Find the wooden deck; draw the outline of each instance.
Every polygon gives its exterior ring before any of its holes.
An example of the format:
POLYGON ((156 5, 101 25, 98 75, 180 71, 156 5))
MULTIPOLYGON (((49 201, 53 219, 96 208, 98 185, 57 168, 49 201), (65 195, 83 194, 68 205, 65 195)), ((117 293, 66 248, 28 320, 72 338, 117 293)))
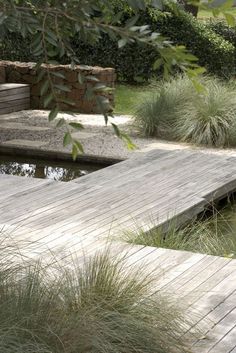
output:
POLYGON ((0 84, 0 114, 5 114, 30 108, 30 87, 28 84, 10 83, 2 83, 4 84, 0 84))
MULTIPOLYGON (((175 217, 176 222, 181 223, 202 211, 209 203, 236 190, 236 159, 186 151, 159 151, 144 154, 68 183, 64 183, 0 175, 0 222, 11 236, 13 241, 23 241, 25 253, 37 256, 48 251, 58 251, 61 257, 67 257, 69 252, 76 251, 78 259, 82 259, 84 255, 90 255, 107 247, 109 236, 118 236, 123 229, 134 228, 141 225, 145 229, 164 224, 175 217)), ((188 308, 189 312, 193 313, 193 328, 200 327, 203 339, 192 341, 194 353, 225 353, 236 352, 236 260, 186 252, 131 245, 112 240, 110 247, 111 256, 126 254, 127 266, 140 266, 155 276, 156 281, 153 290, 168 293, 188 308)), ((186 338, 191 334, 187 331, 186 338)))

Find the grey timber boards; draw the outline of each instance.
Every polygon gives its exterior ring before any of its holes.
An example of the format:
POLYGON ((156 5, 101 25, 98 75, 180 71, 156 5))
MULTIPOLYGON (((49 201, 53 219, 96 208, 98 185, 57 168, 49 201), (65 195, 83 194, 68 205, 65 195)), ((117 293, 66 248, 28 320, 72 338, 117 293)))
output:
POLYGON ((4 114, 26 109, 30 109, 30 86, 26 84, 8 83, 4 84, 0 84, 0 114, 4 114))
POLYGON ((0 229, 10 234, 11 240, 23 245, 22 253, 30 257, 42 256, 50 261, 50 252, 59 253, 60 258, 67 259, 70 254, 75 252, 78 263, 82 263, 84 256, 92 256, 95 252, 105 250, 108 245, 111 256, 125 256, 127 269, 133 267, 145 270, 146 274, 151 273, 154 280, 150 295, 160 291, 167 294, 184 306, 192 318, 192 326, 186 329, 185 336, 192 348, 192 353, 236 353, 236 260, 186 252, 132 245, 109 238, 110 235, 119 235, 122 230, 140 225, 145 229, 167 223, 174 218, 180 224, 202 211, 209 203, 236 190, 236 158, 186 151, 169 151, 157 150, 144 154, 138 154, 133 158, 93 173, 72 182, 65 183, 43 180, 0 175, 0 229), (196 329, 200 330, 200 337, 193 335, 196 329))

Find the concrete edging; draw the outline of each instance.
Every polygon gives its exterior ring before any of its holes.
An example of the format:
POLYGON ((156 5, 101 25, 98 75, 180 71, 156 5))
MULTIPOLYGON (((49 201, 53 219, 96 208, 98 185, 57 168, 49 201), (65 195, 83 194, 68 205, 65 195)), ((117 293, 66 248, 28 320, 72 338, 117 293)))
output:
MULTIPOLYGON (((26 147, 10 146, 4 145, 0 145, 0 155, 4 154, 12 156, 17 156, 33 158, 38 157, 44 159, 52 160, 65 161, 72 162, 72 156, 70 152, 66 152, 49 150, 43 150, 26 147)), ((77 156, 76 162, 99 164, 105 166, 112 165, 124 161, 124 159, 120 159, 116 158, 99 156, 93 155, 81 154, 77 156)))

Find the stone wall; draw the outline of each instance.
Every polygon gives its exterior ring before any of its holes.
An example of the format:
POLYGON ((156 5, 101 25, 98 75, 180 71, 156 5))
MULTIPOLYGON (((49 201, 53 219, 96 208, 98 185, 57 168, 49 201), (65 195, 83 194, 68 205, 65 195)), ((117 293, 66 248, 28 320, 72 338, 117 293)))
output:
MULTIPOLYGON (((115 70, 111 68, 107 68, 83 66, 77 66, 73 69, 71 69, 70 65, 47 65, 48 71, 61 73, 64 75, 65 79, 53 76, 53 80, 55 84, 65 85, 70 88, 70 92, 63 92, 63 98, 65 98, 74 101, 75 105, 73 107, 63 103, 62 108, 64 110, 76 111, 83 113, 99 113, 100 111, 95 98, 89 99, 86 96, 87 88, 91 88, 98 84, 97 79, 103 84, 114 89, 115 77, 116 79, 115 70), (90 77, 81 84, 78 79, 79 73, 83 76, 88 76, 90 77)), ((43 102, 45 97, 40 95, 40 91, 44 81, 38 81, 34 63, 27 63, 4 61, 0 61, 0 83, 6 82, 7 83, 23 83, 30 84, 31 90, 31 109, 44 109, 43 102)), ((114 105, 114 94, 110 92, 105 94, 109 99, 111 104, 114 105)), ((49 108, 51 108, 54 104, 53 102, 49 108)), ((41 66, 45 68, 46 64, 41 66)))
POLYGON ((3 83, 7 82, 6 81, 5 68, 2 66, 0 66, 0 84, 3 83))

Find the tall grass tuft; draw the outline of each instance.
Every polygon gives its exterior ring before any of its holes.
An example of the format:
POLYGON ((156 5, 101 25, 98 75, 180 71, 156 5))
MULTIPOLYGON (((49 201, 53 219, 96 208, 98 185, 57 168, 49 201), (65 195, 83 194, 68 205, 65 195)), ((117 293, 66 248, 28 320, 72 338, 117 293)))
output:
POLYGON ((184 77, 181 76, 177 79, 173 78, 168 81, 161 81, 152 84, 153 88, 153 92, 146 96, 139 104, 135 113, 135 123, 143 134, 147 136, 155 136, 167 138, 174 138, 175 134, 172 128, 175 121, 179 119, 182 110, 190 98, 192 94, 195 94, 194 90, 190 81, 184 77))
POLYGON ((203 93, 193 97, 188 105, 184 107, 181 115, 175 124, 176 136, 183 141, 189 141, 198 145, 216 146, 221 147, 236 143, 236 134, 234 139, 233 133, 236 132, 235 128, 236 120, 236 98, 235 91, 230 84, 224 83, 215 78, 204 78, 202 80, 206 91, 203 93))
POLYGON ((135 122, 146 135, 191 142, 198 145, 202 145, 222 147, 236 144, 236 104, 235 85, 221 81, 219 79, 207 77, 202 77, 201 82, 205 89, 201 92, 196 91, 189 80, 186 76, 179 76, 178 78, 172 79, 168 82, 160 82, 157 86, 157 92, 154 96, 149 96, 144 102, 140 103, 135 115, 135 122))
POLYGON ((220 213, 216 211, 211 218, 196 220, 191 222, 182 228, 178 228, 174 224, 170 224, 167 230, 163 231, 162 227, 145 232, 141 229, 137 229, 137 231, 127 232, 123 233, 123 239, 131 243, 177 250, 182 250, 224 257, 232 257, 236 258, 236 245, 235 224, 233 227, 231 221, 224 216, 224 212, 220 213))
MULTIPOLYGON (((139 272, 128 271, 124 266, 125 259, 109 260, 108 251, 83 262, 83 266, 78 267, 75 262, 69 267, 59 263, 55 266, 55 258, 53 267, 45 267, 41 262, 24 264, 19 266, 9 262, 7 276, 1 276, 1 271, 5 272, 7 268, 0 269, 0 352, 9 353, 135 353, 158 353, 185 352, 185 347, 180 337, 185 327, 185 321, 181 313, 165 298, 160 295, 150 296, 150 288, 151 280, 149 276, 141 276, 139 272)), ((0 252, 0 260, 4 253, 0 252)))

